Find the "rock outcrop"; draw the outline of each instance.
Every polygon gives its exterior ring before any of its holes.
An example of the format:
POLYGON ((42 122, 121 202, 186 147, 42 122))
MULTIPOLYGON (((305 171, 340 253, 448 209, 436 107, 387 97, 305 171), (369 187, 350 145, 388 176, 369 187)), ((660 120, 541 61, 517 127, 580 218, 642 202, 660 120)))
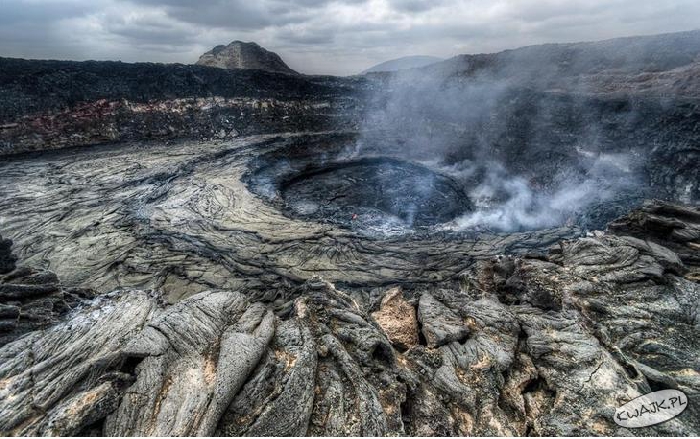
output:
POLYGON ((80 288, 69 288, 61 285, 57 276, 49 271, 23 266, 15 267, 16 257, 11 253, 12 240, 0 238, 0 347, 20 337, 26 333, 47 327, 58 322, 60 318, 83 301, 94 296, 94 292, 88 289, 80 288))
POLYGON ((15 267, 16 257, 13 255, 11 250, 12 246, 12 241, 8 239, 3 239, 0 234, 0 275, 8 273, 12 271, 15 267))
POLYGON ((28 435, 376 435, 691 435, 700 433, 698 344, 700 288, 683 253, 697 254, 698 239, 691 233, 662 234, 675 245, 673 251, 654 237, 639 234, 642 226, 672 225, 674 231, 694 231, 700 225, 698 208, 652 203, 611 225, 611 232, 558 242, 544 255, 495 257, 478 261, 463 273, 460 287, 410 291, 384 290, 379 301, 373 292, 345 291, 317 278, 289 292, 288 301, 251 300, 243 292, 205 291, 168 307, 153 293, 123 289, 85 302, 54 327, 33 331, 0 349, 0 433, 28 435), (616 408, 643 393, 668 388, 684 391, 691 401, 684 413, 668 422, 634 431, 618 427, 612 420, 616 408))
POLYGON ((356 93, 339 78, 318 79, 269 71, 240 69, 228 70, 196 65, 171 65, 142 63, 43 61, 0 58, 0 141, 0 156, 26 152, 147 139, 206 139, 225 140, 236 136, 276 132, 323 131, 353 126, 358 118, 356 93))
POLYGON ((372 317, 382 329, 392 344, 398 349, 404 351, 419 344, 419 327, 414 306, 404 299, 402 292, 400 288, 394 288, 385 293, 380 306, 379 310, 371 314, 372 317))
POLYGON ((205 53, 200 57, 196 64, 199 65, 233 70, 238 69, 252 69, 291 74, 299 74, 288 67, 281 57, 275 53, 269 51, 253 42, 248 42, 234 41, 225 46, 220 45, 205 53))

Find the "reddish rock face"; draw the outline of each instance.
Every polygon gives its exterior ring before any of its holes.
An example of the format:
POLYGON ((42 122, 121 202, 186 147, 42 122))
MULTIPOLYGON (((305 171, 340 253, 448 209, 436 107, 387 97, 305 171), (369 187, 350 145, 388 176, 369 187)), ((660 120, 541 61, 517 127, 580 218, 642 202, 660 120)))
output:
POLYGON ((414 307, 404 299, 402 292, 400 288, 393 288, 387 292, 381 303, 380 310, 372 314, 372 316, 386 334, 390 342, 399 349, 407 349, 417 345, 419 343, 418 332, 418 324, 414 307))

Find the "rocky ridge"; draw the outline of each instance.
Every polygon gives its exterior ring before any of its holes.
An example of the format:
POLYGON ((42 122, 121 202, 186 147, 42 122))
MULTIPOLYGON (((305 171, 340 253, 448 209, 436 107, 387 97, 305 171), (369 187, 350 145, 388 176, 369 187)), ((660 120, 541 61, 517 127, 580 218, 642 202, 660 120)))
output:
MULTIPOLYGON (((627 38, 590 43, 533 46, 494 54, 462 55, 423 68, 343 78, 292 74, 280 58, 251 43, 234 42, 232 46, 219 46, 204 56, 198 65, 104 62, 41 61, 0 58, 0 155, 95 144, 152 139, 215 139, 233 132, 252 134, 306 130, 358 129, 371 106, 381 114, 397 82, 420 83, 427 79, 436 85, 436 90, 417 88, 397 92, 409 96, 434 96, 434 92, 461 84, 504 81, 524 101, 530 100, 533 93, 548 94, 553 99, 599 99, 623 112, 640 104, 667 107, 671 101, 687 118, 697 115, 700 30, 655 36, 627 38), (261 102, 281 103, 275 112, 251 115, 250 108, 261 102), (234 69, 224 68, 229 60, 234 69)), ((450 119, 452 115, 430 108, 430 99, 416 99, 426 107, 424 113, 440 115, 451 123, 434 125, 434 131, 453 130, 457 125, 478 133, 457 110, 456 126, 450 119)), ((421 123, 402 121, 402 128, 421 127, 421 123)), ((537 118, 538 111, 529 108, 524 114, 537 118)), ((515 126, 527 128, 527 117, 515 126)), ((557 114, 566 115, 571 111, 565 109, 557 114)))
POLYGON ((288 67, 281 57, 275 53, 269 51, 253 42, 248 42, 234 41, 225 46, 221 45, 215 47, 201 56, 195 64, 199 65, 233 70, 238 69, 250 69, 270 71, 297 75, 298 73, 288 67))
POLYGON ((474 262, 463 274, 459 286, 451 289, 345 291, 321 279, 313 279, 292 290, 284 303, 249 298, 244 292, 206 291, 172 305, 164 305, 154 292, 122 290, 81 302, 58 324, 31 332, 0 348, 0 431, 4 434, 42 435, 378 435, 399 434, 422 435, 694 435, 700 431, 697 401, 700 386, 698 337, 700 292, 697 281, 700 209, 655 201, 611 224, 609 231, 557 243, 546 254, 495 257, 474 262), (638 395, 663 388, 681 389, 691 400, 684 414, 668 422, 639 430, 624 430, 612 421, 615 408, 638 395))
POLYGON ((4 345, 14 340, 27 332, 37 330, 58 322, 67 313, 85 299, 90 299, 95 296, 93 291, 83 288, 69 288, 61 285, 57 276, 53 273, 47 270, 24 266, 15 267, 16 257, 11 252, 12 241, 0 237, 0 344, 4 345))
POLYGON ((361 79, 345 80, 338 78, 311 78, 263 70, 229 70, 197 65, 168 65, 147 63, 43 61, 0 58, 0 156, 26 152, 127 141, 188 139, 205 140, 231 138, 239 135, 357 128, 361 105, 357 97, 365 86, 361 79))
POLYGON ((433 77, 460 76, 507 77, 516 81, 539 87, 576 86, 578 82, 576 78, 594 75, 634 75, 644 72, 653 74, 682 68, 697 62, 700 51, 700 30, 664 34, 621 38, 591 42, 533 45, 496 53, 459 55, 441 62, 430 65, 420 69, 422 74, 433 77))
POLYGON ((373 66, 363 71, 361 74, 384 72, 390 72, 423 67, 442 61, 442 58, 431 56, 407 56, 400 58, 389 60, 373 66))

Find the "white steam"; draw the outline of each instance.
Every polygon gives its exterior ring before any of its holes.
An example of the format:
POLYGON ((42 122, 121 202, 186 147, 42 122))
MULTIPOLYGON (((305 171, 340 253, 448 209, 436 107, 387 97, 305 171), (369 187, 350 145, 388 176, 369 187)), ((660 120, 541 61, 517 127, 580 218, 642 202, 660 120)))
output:
MULTIPOLYGON (((609 201, 620 191, 632 188, 637 182, 631 170, 630 157, 624 154, 593 154, 586 157, 593 159, 583 177, 564 170, 554 179, 556 183, 550 188, 536 188, 523 177, 511 175, 502 164, 494 162, 487 164, 487 170, 477 186, 467 192, 474 206, 475 210, 456 219, 448 228, 456 230, 484 230, 503 232, 538 229, 575 224, 590 206, 609 201)), ((462 166, 452 166, 443 170, 455 179, 473 177, 476 165, 470 163, 462 166)))
POLYGON ((431 72, 418 70, 399 74, 388 82, 375 97, 375 105, 366 116, 362 138, 345 155, 360 155, 364 145, 370 145, 377 136, 401 139, 402 150, 389 146, 385 154, 431 164, 461 184, 474 208, 445 226, 457 230, 513 231, 538 229, 578 223, 588 208, 611 201, 625 191, 638 185, 635 170, 636 159, 632 152, 614 152, 595 120, 596 116, 585 101, 568 103, 575 126, 570 129, 562 119, 560 102, 543 93, 531 93, 514 85, 509 78, 469 77, 431 77, 431 72))

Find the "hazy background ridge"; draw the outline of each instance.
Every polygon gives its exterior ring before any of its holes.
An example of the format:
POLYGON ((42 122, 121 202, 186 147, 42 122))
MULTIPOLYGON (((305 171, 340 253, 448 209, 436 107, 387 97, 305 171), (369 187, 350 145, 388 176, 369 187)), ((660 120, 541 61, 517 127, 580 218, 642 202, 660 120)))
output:
POLYGON ((537 0, 441 0, 428 2, 412 0, 261 0, 205 0, 201 1, 163 0, 4 0, 0 5, 0 56, 47 59, 147 61, 193 63, 201 54, 215 46, 236 40, 253 41, 279 54, 291 68, 300 72, 345 75, 356 74, 376 64, 399 57, 422 54, 446 58, 465 53, 489 53, 525 45, 597 40, 615 37, 673 32, 700 28, 700 3, 695 0, 644 1, 634 0, 553 0, 545 2, 537 0))

